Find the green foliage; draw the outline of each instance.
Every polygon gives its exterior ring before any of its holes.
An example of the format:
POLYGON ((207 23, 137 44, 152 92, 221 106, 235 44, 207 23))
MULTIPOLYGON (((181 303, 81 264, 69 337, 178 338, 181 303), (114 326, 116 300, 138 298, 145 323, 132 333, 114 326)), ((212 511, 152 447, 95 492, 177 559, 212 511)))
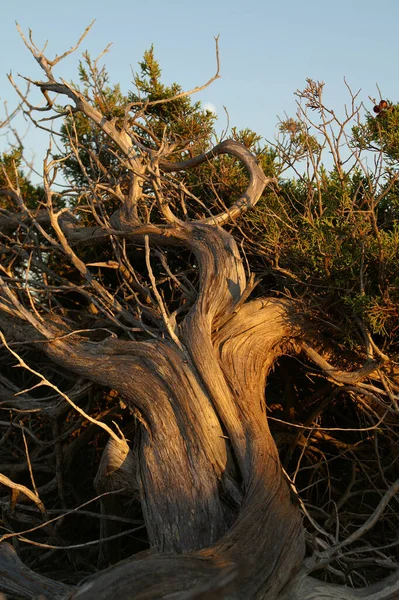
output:
MULTIPOLYGON (((322 101, 323 85, 309 83, 304 93, 296 93, 327 127, 312 124, 305 111, 278 124, 279 140, 276 144, 265 144, 260 136, 249 129, 239 130, 233 127, 230 135, 253 152, 266 175, 278 179, 279 189, 267 188, 255 209, 233 226, 240 240, 244 234, 253 268, 259 272, 266 272, 275 289, 284 290, 295 296, 309 298, 320 313, 345 326, 355 316, 362 318, 375 334, 382 336, 386 344, 397 344, 399 313, 399 228, 399 185, 396 164, 399 157, 399 105, 390 104, 376 116, 369 114, 352 128, 352 138, 346 149, 356 148, 356 159, 348 162, 341 159, 343 133, 335 138, 329 124, 338 123, 333 112, 324 107, 322 101), (378 153, 377 169, 370 168, 361 158, 362 151, 378 153), (327 167, 322 160, 325 147, 334 156, 333 166, 327 167)), ((86 53, 79 67, 79 87, 91 104, 120 129, 124 127, 136 142, 138 154, 141 143, 155 149, 166 146, 169 160, 182 160, 198 155, 216 143, 215 116, 183 93, 177 82, 167 86, 162 80, 162 73, 152 47, 145 52, 133 81, 134 90, 124 94, 118 85, 111 85, 107 71, 86 53)), ((118 188, 124 194, 128 193, 129 176, 120 153, 109 138, 85 116, 71 112, 61 129, 64 151, 60 156, 65 175, 73 185, 88 189, 88 182, 103 185, 105 194, 95 199, 109 217, 118 207, 118 201, 108 190, 118 188)), ((203 218, 232 204, 247 186, 248 176, 241 163, 233 157, 221 155, 197 169, 175 174, 173 183, 164 182, 164 192, 179 218, 203 218)), ((3 171, 0 187, 5 185, 4 173, 21 189, 30 206, 35 206, 43 192, 31 186, 20 169, 21 159, 19 151, 14 151, 0 160, 3 171)), ((145 189, 152 222, 157 222, 153 191, 145 189)), ((94 219, 92 210, 80 210, 80 223, 91 224, 94 219)), ((112 258, 112 246, 102 249, 102 259, 112 258)), ((87 262, 96 260, 95 252, 87 249, 87 262)), ((84 193, 77 202, 86 203, 88 195, 84 193)), ((114 274, 110 271, 106 276, 111 281, 114 274)))
POLYGON ((353 139, 354 143, 358 148, 362 149, 382 151, 388 161, 392 164, 396 164, 399 160, 399 104, 392 104, 386 100, 388 106, 386 110, 381 110, 376 116, 369 113, 366 115, 365 122, 353 128, 353 139))
POLYGON ((329 172, 321 167, 317 181, 306 178, 280 180, 280 193, 267 192, 254 210, 245 217, 248 237, 252 231, 257 251, 264 255, 269 263, 269 271, 277 276, 276 284, 296 295, 309 298, 336 322, 349 322, 355 315, 363 319, 374 333, 382 336, 387 344, 397 344, 399 324, 399 245, 398 206, 395 187, 384 197, 383 192, 388 183, 386 179, 380 188, 373 189, 372 179, 368 178, 358 169, 340 175, 335 168, 329 172))
POLYGON ((182 88, 176 83, 168 86, 161 82, 161 67, 154 57, 154 50, 153 46, 144 53, 143 59, 139 64, 141 72, 134 77, 135 90, 128 94, 129 101, 135 105, 136 114, 144 113, 147 126, 151 129, 152 135, 150 139, 145 134, 143 138, 152 144, 154 135, 159 141, 165 136, 181 150, 187 148, 192 157, 206 149, 214 132, 213 129, 215 117, 211 111, 203 109, 200 102, 192 102, 191 97, 186 96, 176 97, 182 94, 182 88))
MULTIPOLYGON (((61 139, 65 149, 62 154, 54 157, 58 159, 63 158, 62 167, 65 175, 72 183, 80 186, 86 185, 88 176, 92 181, 107 181, 111 178, 117 178, 121 171, 120 162, 115 154, 116 149, 105 133, 79 111, 68 116, 61 128, 61 139)), ((126 97, 122 93, 119 85, 110 85, 108 74, 105 67, 99 68, 97 62, 92 60, 89 54, 85 53, 82 60, 79 64, 79 79, 81 91, 89 99, 93 106, 103 114, 106 119, 122 122, 125 116, 126 97)))
MULTIPOLYGON (((39 186, 33 186, 25 175, 21 167, 22 163, 22 149, 18 148, 12 150, 7 153, 3 153, 0 157, 0 190, 14 190, 18 192, 21 198, 28 208, 32 209, 36 208, 43 199, 43 189, 39 186)), ((15 208, 15 204, 8 195, 0 196, 0 209, 11 209, 15 208)))
POLYGON ((295 160, 300 160, 308 155, 318 153, 320 150, 320 145, 315 136, 309 134, 309 128, 301 121, 298 119, 288 118, 280 122, 279 127, 279 132, 284 135, 285 135, 288 143, 285 149, 287 156, 293 156, 295 160))
POLYGON ((399 106, 382 100, 376 108, 377 116, 367 114, 361 123, 358 108, 341 123, 334 112, 324 105, 322 97, 323 86, 308 81, 307 89, 295 93, 306 105, 300 103, 296 119, 288 118, 280 122, 274 160, 279 178, 279 192, 267 190, 255 209, 246 215, 244 230, 250 240, 260 269, 266 264, 273 287, 309 300, 318 313, 341 327, 343 332, 350 330, 353 317, 360 317, 387 348, 398 352, 399 312, 399 192, 397 163, 399 156, 399 106), (329 169, 323 164, 324 148, 328 151, 328 161, 333 163, 329 169))
MULTIPOLYGON (((210 145, 215 117, 211 111, 203 110, 200 102, 193 103, 190 97, 183 96, 170 100, 183 93, 181 87, 175 83, 169 86, 161 83, 161 69, 154 57, 154 51, 152 47, 144 53, 143 60, 139 63, 140 73, 135 75, 133 83, 135 90, 123 95, 119 85, 111 85, 105 67, 99 68, 98 64, 86 53, 79 66, 79 78, 81 90, 95 108, 101 112, 105 118, 114 122, 118 128, 127 127, 134 139, 147 146, 157 148, 165 138, 175 149, 169 156, 169 160, 181 160, 204 151, 210 145)), ((87 175, 94 181, 118 180, 125 174, 117 150, 111 140, 95 125, 86 117, 79 113, 75 113, 67 118, 61 129, 62 139, 66 151, 59 158, 64 158, 63 168, 65 174, 73 184, 83 185, 87 182, 87 175), (79 160, 73 150, 73 146, 79 149, 79 160)))

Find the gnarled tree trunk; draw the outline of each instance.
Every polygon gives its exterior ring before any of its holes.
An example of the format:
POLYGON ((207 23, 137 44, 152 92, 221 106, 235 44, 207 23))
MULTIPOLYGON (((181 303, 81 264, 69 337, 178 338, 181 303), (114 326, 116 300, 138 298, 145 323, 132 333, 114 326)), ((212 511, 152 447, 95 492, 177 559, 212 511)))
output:
MULTIPOLYGON (((244 266, 234 238, 220 227, 256 204, 266 185, 271 184, 247 149, 229 139, 201 156, 182 163, 170 163, 165 160, 166 151, 145 148, 134 135, 100 113, 83 94, 53 77, 52 64, 34 47, 30 48, 47 75, 47 81, 35 82, 45 94, 51 110, 50 93, 62 94, 114 142, 132 182, 126 195, 110 183, 109 190, 121 200, 119 209, 97 226, 85 227, 64 209, 57 213, 52 202, 50 164, 45 173, 46 207, 33 214, 19 202, 19 218, 2 216, 9 235, 20 224, 32 224, 50 247, 70 263, 86 283, 80 290, 107 322, 84 332, 77 324, 38 307, 24 289, 15 289, 9 273, 0 279, 0 316, 4 340, 35 342, 57 364, 78 375, 117 391, 142 425, 131 453, 124 438, 120 440, 119 456, 112 457, 112 447, 108 447, 97 480, 98 486, 115 476, 129 490, 138 491, 152 551, 124 561, 97 574, 74 589, 52 583, 20 565, 7 545, 0 556, 2 590, 27 596, 26 581, 32 581, 31 597, 40 592, 47 598, 60 597, 83 600, 120 599, 206 599, 226 597, 245 600, 343 598, 393 599, 399 585, 397 577, 386 582, 386 595, 379 588, 354 591, 323 584, 310 577, 305 562, 305 536, 299 504, 283 469, 268 425, 265 392, 268 375, 280 355, 306 335, 306 330, 289 301, 275 298, 248 300, 254 282, 247 282, 244 266), (227 154, 243 162, 249 174, 248 188, 230 208, 205 220, 183 220, 176 216, 162 193, 163 175, 195 167, 222 154, 227 154), (167 312, 157 288, 150 261, 151 247, 184 249, 193 253, 200 278, 188 311, 183 308, 178 320, 167 312), (98 244, 111 239, 119 251, 125 242, 145 247, 146 263, 151 282, 146 290, 130 275, 135 271, 121 251, 114 263, 85 263, 78 250, 86 245, 98 244), (95 276, 92 266, 115 267, 137 296, 155 297, 152 308, 109 292, 95 276), (138 206, 145 201, 143 187, 150 184, 161 223, 153 224, 140 220, 138 206), (145 313, 156 327, 148 328, 139 315, 145 313), (20 568, 21 587, 14 582, 20 568)), ((341 375, 322 363, 333 379, 341 375)), ((18 196, 17 190, 9 189, 9 196, 18 196)), ((112 439, 118 451, 118 437, 112 439)))

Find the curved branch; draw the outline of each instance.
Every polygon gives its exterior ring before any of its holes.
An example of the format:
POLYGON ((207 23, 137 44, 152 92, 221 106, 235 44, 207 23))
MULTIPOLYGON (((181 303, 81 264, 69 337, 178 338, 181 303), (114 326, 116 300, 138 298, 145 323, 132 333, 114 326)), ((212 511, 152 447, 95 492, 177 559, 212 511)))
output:
MULTIPOLYGON (((223 154, 227 154, 236 157, 243 163, 247 170, 249 175, 249 184, 245 191, 234 203, 231 207, 214 216, 196 221, 202 223, 216 225, 222 225, 237 217, 247 210, 255 206, 264 190, 266 186, 272 183, 277 183, 277 179, 266 177, 253 154, 243 145, 232 139, 229 139, 222 142, 207 152, 191 159, 177 163, 160 160, 160 167, 165 172, 173 172, 190 169, 199 166, 205 162, 223 154)), ((153 157, 155 152, 147 148, 143 147, 141 148, 153 157)))
POLYGON ((379 582, 370 586, 357 589, 348 588, 347 586, 339 585, 319 581, 312 577, 307 576, 305 572, 298 574, 282 592, 279 596, 277 600, 356 600, 360 599, 369 600, 396 600, 399 596, 399 570, 379 582))
POLYGON ((15 596, 24 598, 41 597, 54 600, 63 598, 72 588, 65 584, 48 578, 32 571, 21 561, 12 545, 7 542, 3 542, 0 546, 0 590, 15 597, 15 596))
POLYGON ((349 385, 359 383, 381 366, 381 361, 376 361, 372 359, 368 359, 364 365, 359 369, 357 371, 349 372, 342 371, 334 367, 312 348, 302 341, 301 346, 309 358, 326 373, 326 375, 338 383, 349 384, 349 385))
MULTIPOLYGON (((65 95, 75 103, 75 110, 80 111, 95 123, 115 143, 128 159, 129 165, 135 174, 137 194, 141 195, 141 186, 144 175, 145 168, 136 151, 137 146, 153 159, 158 159, 162 154, 162 148, 156 151, 144 146, 126 129, 119 130, 113 120, 109 120, 97 109, 90 102, 82 93, 63 80, 57 81, 53 78, 52 68, 64 55, 51 61, 32 43, 30 44, 23 38, 27 46, 46 74, 49 81, 28 81, 38 87, 46 97, 48 104, 45 110, 52 108, 52 102, 48 95, 49 92, 65 95)), ((244 193, 235 201, 231 207, 212 217, 195 221, 206 224, 222 225, 236 218, 257 203, 266 185, 278 182, 273 178, 267 178, 263 172, 256 159, 246 147, 234 140, 225 140, 209 151, 189 160, 175 163, 159 159, 159 165, 164 172, 170 172, 191 169, 219 155, 226 154, 236 157, 243 163, 249 173, 249 183, 244 193)), ((165 209, 170 221, 177 221, 173 216, 170 210, 165 209)), ((205 87, 215 79, 219 77, 219 60, 217 74, 207 83, 205 87)), ((11 84, 19 91, 10 75, 11 84)), ((175 99, 188 94, 183 93, 171 99, 175 99)), ((164 99, 150 103, 152 105, 165 100, 164 99)), ((36 108, 28 105, 31 111, 36 108)), ((200 90, 201 86, 190 93, 200 90)))
POLYGON ((12 491, 12 502, 15 502, 21 492, 23 494, 33 502, 34 502, 42 513, 44 513, 45 509, 43 504, 38 495, 30 490, 25 485, 19 484, 13 481, 6 476, 0 473, 0 484, 11 489, 12 491))

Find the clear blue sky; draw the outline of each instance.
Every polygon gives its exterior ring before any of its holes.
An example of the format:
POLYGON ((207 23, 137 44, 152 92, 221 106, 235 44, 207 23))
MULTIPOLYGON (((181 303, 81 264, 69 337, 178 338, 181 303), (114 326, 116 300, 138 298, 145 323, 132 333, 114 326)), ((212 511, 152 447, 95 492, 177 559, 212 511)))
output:
MULTIPOLYGON (((368 95, 377 96, 376 83, 380 86, 383 95, 393 101, 399 101, 399 82, 397 64, 399 53, 399 0, 372 1, 368 0, 336 0, 332 2, 321 0, 204 0, 200 2, 177 0, 151 0, 147 3, 125 0, 103 2, 91 0, 67 0, 63 2, 16 0, 1 7, 0 98, 8 101, 10 108, 16 104, 17 99, 6 78, 6 72, 21 73, 36 79, 41 77, 40 70, 19 37, 15 24, 17 20, 26 33, 30 27, 38 46, 49 40, 48 54, 61 53, 73 45, 91 20, 97 20, 81 47, 96 57, 110 41, 114 44, 105 59, 113 82, 119 82, 124 90, 130 89, 131 67, 136 68, 144 50, 153 43, 167 83, 176 81, 187 89, 206 82, 215 72, 214 36, 220 34, 221 78, 198 97, 203 101, 214 104, 221 118, 220 129, 225 126, 224 105, 228 109, 231 125, 251 128, 270 139, 276 132, 277 115, 295 115, 294 91, 304 86, 307 77, 326 82, 325 94, 332 107, 339 110, 348 99, 344 76, 354 90, 362 89, 360 98, 369 104, 368 95)), ((80 51, 57 66, 56 74, 67 80, 77 79, 76 72, 80 51)), ((44 138, 31 131, 26 139, 26 145, 40 163, 44 149, 44 138)), ((6 140, 0 137, 0 151, 5 149, 6 140)))

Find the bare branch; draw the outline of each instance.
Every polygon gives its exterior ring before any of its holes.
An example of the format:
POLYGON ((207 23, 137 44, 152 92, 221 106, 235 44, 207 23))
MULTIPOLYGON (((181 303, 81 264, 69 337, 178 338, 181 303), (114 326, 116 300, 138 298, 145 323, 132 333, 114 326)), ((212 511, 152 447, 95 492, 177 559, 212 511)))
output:
POLYGON ((349 384, 356 384, 368 377, 380 367, 381 363, 371 359, 367 360, 363 367, 357 371, 349 373, 337 369, 331 365, 318 353, 304 342, 301 342, 301 346, 309 358, 323 370, 330 378, 338 383, 349 384))
POLYGON ((134 102, 129 104, 125 110, 129 111, 136 106, 143 106, 145 110, 147 107, 156 105, 163 104, 175 101, 181 98, 193 95, 205 89, 211 85, 214 81, 220 78, 220 69, 219 46, 219 36, 215 37, 216 65, 217 66, 215 75, 206 83, 200 86, 197 86, 192 89, 188 91, 182 92, 171 97, 153 101, 134 102))
POLYGON ((53 60, 50 60, 45 57, 43 53, 47 45, 47 43, 41 52, 32 39, 32 31, 29 29, 29 43, 17 22, 16 25, 20 35, 25 44, 41 67, 43 69, 50 80, 54 80, 52 73, 52 67, 72 53, 77 49, 92 27, 95 21, 93 20, 81 36, 76 44, 70 48, 70 49, 59 56, 56 55, 53 60))

